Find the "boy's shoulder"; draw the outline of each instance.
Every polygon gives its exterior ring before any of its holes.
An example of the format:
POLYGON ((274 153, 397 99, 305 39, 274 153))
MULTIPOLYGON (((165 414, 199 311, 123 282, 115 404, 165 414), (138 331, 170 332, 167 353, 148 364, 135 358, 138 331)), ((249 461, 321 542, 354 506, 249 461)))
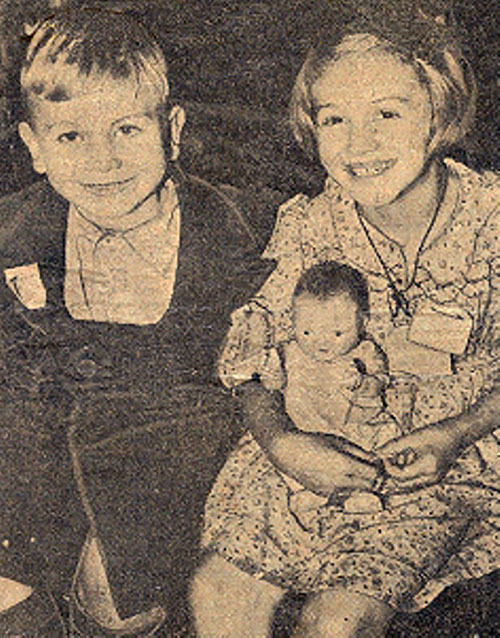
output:
POLYGON ((51 236, 64 230, 65 218, 64 214, 67 210, 67 204, 62 198, 58 196, 46 180, 41 180, 23 189, 0 198, 0 252, 4 257, 14 253, 20 248, 28 252, 30 247, 45 243, 51 236))
POLYGON ((176 181, 181 193, 181 217, 183 213, 182 207, 187 205, 198 209, 197 214, 202 215, 214 234, 224 233, 241 239, 252 245, 260 251, 264 248, 271 234, 279 204, 283 201, 283 195, 279 192, 270 190, 264 191, 251 188, 238 188, 229 184, 214 184, 196 175, 183 173, 181 179, 176 181))

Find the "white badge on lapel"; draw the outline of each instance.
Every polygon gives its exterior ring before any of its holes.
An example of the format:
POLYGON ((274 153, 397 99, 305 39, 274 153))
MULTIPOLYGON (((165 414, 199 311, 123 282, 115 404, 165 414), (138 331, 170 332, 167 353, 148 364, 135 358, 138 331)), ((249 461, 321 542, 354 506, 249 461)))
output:
POLYGON ((6 282, 9 288, 27 309, 32 310, 41 309, 46 305, 47 297, 45 288, 41 279, 39 268, 37 263, 10 268, 6 268, 4 271, 6 282))

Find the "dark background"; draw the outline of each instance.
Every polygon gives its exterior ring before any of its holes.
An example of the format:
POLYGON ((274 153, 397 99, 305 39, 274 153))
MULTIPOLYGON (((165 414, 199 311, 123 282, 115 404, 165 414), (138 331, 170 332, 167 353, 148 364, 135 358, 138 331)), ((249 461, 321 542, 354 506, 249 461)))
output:
MULTIPOLYGON (((322 169, 307 161, 292 139, 287 122, 287 103, 293 82, 309 44, 324 21, 330 3, 325 0, 268 0, 260 2, 228 0, 138 0, 129 3, 138 7, 164 47, 171 71, 172 94, 186 107, 188 118, 180 161, 186 169, 212 182, 224 183, 241 190, 251 187, 267 199, 283 200, 299 191, 313 192, 321 185, 322 169)), ((465 50, 477 73, 479 96, 476 128, 456 156, 476 168, 500 168, 500 37, 498 0, 455 0, 453 9, 462 28, 465 50)), ((30 167, 30 160, 17 135, 17 74, 23 46, 19 37, 24 22, 32 22, 47 10, 44 0, 0 0, 0 195, 21 188, 36 178, 30 167)), ((498 572, 479 581, 458 586, 447 592, 416 617, 399 615, 390 632, 390 638, 430 637, 436 635, 452 638, 500 637, 500 580, 498 572)), ((297 606, 292 603, 278 616, 276 636, 282 638, 297 606)))

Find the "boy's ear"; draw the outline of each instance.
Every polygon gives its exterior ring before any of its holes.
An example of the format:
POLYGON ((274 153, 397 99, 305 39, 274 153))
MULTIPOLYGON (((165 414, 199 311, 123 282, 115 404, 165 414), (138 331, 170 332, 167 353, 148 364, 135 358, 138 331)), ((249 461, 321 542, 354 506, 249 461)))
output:
POLYGON ((27 122, 21 122, 18 127, 20 137, 28 148, 31 155, 34 170, 40 174, 44 174, 46 171, 46 167, 36 134, 27 122))
POLYGON ((186 120, 186 114, 184 109, 176 104, 171 110, 169 114, 169 121, 171 132, 171 160, 177 160, 180 152, 180 143, 182 130, 186 120))

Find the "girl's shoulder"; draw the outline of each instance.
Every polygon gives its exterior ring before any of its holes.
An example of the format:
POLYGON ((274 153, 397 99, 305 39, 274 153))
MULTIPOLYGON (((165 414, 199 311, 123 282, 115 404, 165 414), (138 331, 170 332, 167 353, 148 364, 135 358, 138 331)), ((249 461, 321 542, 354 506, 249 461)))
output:
POLYGON ((450 173, 458 182, 460 191, 461 205, 462 209, 473 208, 477 209, 479 207, 485 212, 487 211, 492 212, 499 209, 500 205, 500 172, 496 172, 491 170, 481 171, 472 169, 461 163, 451 159, 447 159, 446 164, 450 173))
POLYGON ((272 237, 262 257, 272 259, 279 258, 288 252, 287 247, 298 247, 305 233, 308 237, 311 233, 311 229, 322 229, 330 218, 331 202, 335 194, 326 189, 314 198, 302 193, 295 196, 281 205, 278 211, 272 237))

